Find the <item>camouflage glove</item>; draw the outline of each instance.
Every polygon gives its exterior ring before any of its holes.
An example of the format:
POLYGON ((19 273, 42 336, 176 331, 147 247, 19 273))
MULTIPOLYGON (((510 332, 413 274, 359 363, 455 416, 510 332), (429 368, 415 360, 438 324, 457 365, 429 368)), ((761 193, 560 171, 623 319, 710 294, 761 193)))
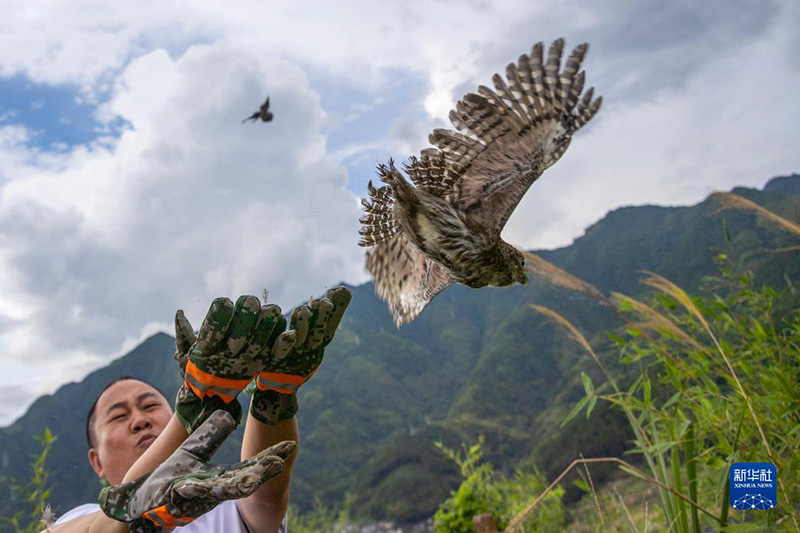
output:
POLYGON ((131 532, 147 532, 160 531, 165 527, 176 527, 185 525, 216 507, 222 501, 246 497, 253 493, 266 481, 281 473, 284 468, 284 461, 297 449, 294 441, 285 441, 261 452, 252 458, 235 464, 215 466, 207 463, 235 427, 235 422, 229 413, 221 410, 214 413, 163 463, 153 471, 126 484, 108 487, 102 490, 99 497, 100 507, 106 515, 115 520, 128 522, 131 532))
POLYGON ((322 362, 325 347, 330 343, 352 298, 350 291, 342 286, 328 290, 323 298, 298 307, 292 312, 289 331, 295 331, 296 341, 293 348, 285 354, 273 352, 265 367, 258 375, 255 382, 257 388, 251 401, 250 412, 256 419, 267 425, 273 425, 280 420, 292 418, 298 410, 296 392, 314 373, 322 362))
POLYGON ((256 296, 240 296, 235 305, 227 298, 214 299, 196 338, 190 323, 180 309, 176 314, 175 321, 176 333, 176 358, 181 365, 184 381, 177 395, 175 412, 179 420, 190 434, 206 420, 214 411, 221 409, 230 413, 238 425, 241 419, 241 407, 236 397, 263 367, 269 358, 270 350, 287 352, 293 344, 294 334, 285 334, 286 321, 277 305, 271 304, 262 306, 256 296))

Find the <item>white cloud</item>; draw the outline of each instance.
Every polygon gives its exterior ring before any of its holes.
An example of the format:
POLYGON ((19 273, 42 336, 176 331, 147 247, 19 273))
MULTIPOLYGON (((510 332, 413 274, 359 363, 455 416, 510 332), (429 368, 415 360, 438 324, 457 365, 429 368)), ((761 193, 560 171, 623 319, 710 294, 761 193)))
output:
POLYGON ((119 76, 108 109, 128 122, 131 127, 111 145, 82 147, 65 154, 50 154, 44 161, 24 154, 24 131, 6 131, 16 161, 2 190, 0 225, 2 313, 6 320, 0 336, 4 369, 29 365, 46 378, 47 388, 86 371, 85 365, 75 365, 76 358, 91 359, 94 364, 130 345, 126 340, 154 330, 153 323, 168 325, 173 311, 181 306, 198 325, 211 300, 218 295, 259 294, 264 286, 270 289, 271 299, 287 307, 344 279, 362 281, 362 252, 356 247, 358 210, 355 197, 345 189, 346 171, 327 157, 324 137, 320 133, 326 118, 301 69, 283 60, 261 57, 225 44, 195 46, 175 61, 159 50, 135 59, 119 76), (239 124, 262 100, 269 90, 276 115, 273 123, 239 124), (66 363, 58 367, 42 364, 57 357, 66 363))
MULTIPOLYGON (((606 99, 600 114, 574 141, 564 158, 535 184, 511 220, 504 237, 527 248, 564 245, 609 210, 622 204, 695 202, 711 190, 739 184, 761 185, 770 175, 798 170, 798 108, 791 97, 798 84, 796 1, 696 2, 688 0, 531 2, 369 2, 364 0, 300 3, 147 1, 112 5, 94 0, 51 0, 47 4, 7 0, 0 18, 0 76, 20 75, 38 84, 78 86, 81 102, 95 103, 100 137, 85 145, 46 151, 35 146, 40 133, 24 124, 14 110, 0 116, 0 384, 35 371, 35 393, 51 391, 66 379, 75 379, 162 326, 169 331, 172 312, 180 306, 197 323, 214 296, 269 291, 285 308, 340 280, 363 281, 362 250, 357 248, 357 199, 350 193, 374 175, 365 169, 390 155, 401 161, 424 147, 427 131, 440 126, 458 97, 482 84, 536 41, 565 36, 569 47, 585 40, 593 44, 585 65, 588 79, 606 99), (272 98, 275 122, 240 125, 268 93, 272 98), (350 95, 347 109, 323 109, 325 86, 350 95), (326 86, 312 85, 307 77, 326 80, 326 86)), ((21 412, 23 403, 0 416, 0 424, 21 412)))
MULTIPOLYGON (((35 81, 50 83, 79 83, 91 87, 120 69, 129 59, 154 48, 165 48, 179 55, 185 47, 198 42, 213 42, 225 39, 259 54, 267 53, 289 57, 302 64, 320 68, 340 76, 357 78, 360 86, 384 83, 385 69, 405 68, 425 72, 461 72, 470 67, 467 43, 496 41, 508 24, 518 20, 521 14, 532 15, 530 3, 519 0, 507 0, 493 6, 480 2, 454 4, 449 1, 418 2, 347 0, 340 2, 280 3, 251 0, 233 3, 142 0, 134 4, 113 6, 94 0, 73 0, 51 1, 42 9, 20 0, 4 2, 4 16, 0 24, 0 74, 24 73, 35 81)), ((443 88, 452 82, 442 81, 443 88)))
MULTIPOLYGON (((659 93, 651 99, 639 98, 632 102, 605 97, 603 107, 584 132, 579 132, 564 157, 535 183, 510 220, 504 235, 507 240, 530 248, 564 246, 609 210, 619 206, 652 203, 662 205, 688 204, 700 201, 714 190, 729 189, 737 185, 759 187, 770 177, 797 171, 800 166, 800 131, 794 126, 800 122, 800 111, 789 88, 800 86, 800 70, 791 67, 794 52, 787 41, 790 33, 779 26, 762 38, 729 50, 721 50, 717 58, 700 66, 679 86, 659 93)), ((587 78, 591 73, 592 61, 587 61, 587 78)))

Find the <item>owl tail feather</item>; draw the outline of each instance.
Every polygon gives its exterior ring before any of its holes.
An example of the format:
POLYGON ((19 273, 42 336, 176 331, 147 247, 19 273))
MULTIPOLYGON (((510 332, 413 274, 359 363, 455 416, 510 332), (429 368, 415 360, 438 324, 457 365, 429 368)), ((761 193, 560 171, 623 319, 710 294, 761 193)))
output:
POLYGON ((397 234, 399 230, 393 214, 394 198, 391 186, 375 188, 370 180, 368 184, 369 200, 365 199, 360 200, 365 213, 358 221, 363 225, 359 232, 361 238, 358 244, 363 247, 369 247, 385 241, 397 234))
POLYGON ((439 198, 446 198, 452 192, 452 188, 459 175, 448 168, 445 154, 434 148, 429 148, 422 151, 420 158, 411 157, 408 163, 404 164, 404 168, 415 186, 439 198))

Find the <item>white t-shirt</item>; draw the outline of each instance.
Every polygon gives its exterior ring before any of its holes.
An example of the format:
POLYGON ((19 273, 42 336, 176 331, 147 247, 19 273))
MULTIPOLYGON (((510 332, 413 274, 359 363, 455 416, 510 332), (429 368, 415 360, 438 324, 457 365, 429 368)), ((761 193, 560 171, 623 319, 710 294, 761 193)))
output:
MULTIPOLYGON (((245 524, 240 514, 235 500, 228 500, 189 524, 174 529, 183 533, 216 533, 220 532, 229 533, 249 533, 249 529, 245 524)), ((69 510, 54 523, 58 525, 79 517, 100 511, 99 504, 85 504, 69 510)), ((278 533, 287 533, 286 519, 285 516, 278 533)))

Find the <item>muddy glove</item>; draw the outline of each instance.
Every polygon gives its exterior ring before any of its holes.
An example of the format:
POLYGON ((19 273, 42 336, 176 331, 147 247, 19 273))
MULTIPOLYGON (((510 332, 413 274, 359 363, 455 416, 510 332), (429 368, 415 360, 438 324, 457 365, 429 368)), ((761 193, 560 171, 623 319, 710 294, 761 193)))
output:
POLYGON ((257 389, 254 393, 251 403, 250 412, 255 418, 267 425, 273 425, 280 420, 291 418, 296 414, 298 406, 296 392, 314 373, 321 364, 325 348, 331 341, 352 298, 350 291, 342 286, 328 290, 322 299, 314 300, 295 309, 291 315, 289 332, 294 331, 297 338, 293 348, 284 354, 276 352, 272 354, 264 369, 260 372, 255 381, 257 389))
POLYGON ((235 305, 227 298, 214 299, 196 338, 190 324, 180 309, 176 314, 175 320, 176 334, 176 358, 181 365, 184 381, 177 395, 175 412, 179 420, 190 434, 206 420, 214 411, 221 409, 230 413, 238 425, 241 419, 241 407, 237 399, 238 394, 268 362, 268 349, 280 338, 291 347, 293 335, 282 335, 287 324, 277 304, 262 305, 256 296, 240 296, 235 305))
POLYGON ((215 466, 207 463, 235 427, 235 422, 229 413, 221 410, 214 413, 165 461, 153 471, 126 484, 108 487, 101 491, 99 499, 100 506, 104 513, 113 519, 129 523, 130 531, 138 533, 159 531, 163 528, 183 526, 206 513, 225 500, 244 498, 256 491, 263 483, 281 473, 284 468, 284 461, 297 449, 294 441, 285 441, 263 451, 252 458, 235 464, 215 466))

